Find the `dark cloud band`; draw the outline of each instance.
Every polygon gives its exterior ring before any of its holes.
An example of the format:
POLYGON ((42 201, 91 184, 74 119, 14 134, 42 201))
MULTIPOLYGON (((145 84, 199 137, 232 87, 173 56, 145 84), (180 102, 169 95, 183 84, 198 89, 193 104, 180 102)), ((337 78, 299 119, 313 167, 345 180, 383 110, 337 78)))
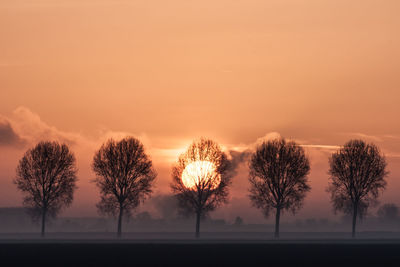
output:
POLYGON ((24 141, 14 130, 11 125, 9 121, 5 120, 1 121, 0 122, 0 146, 19 146, 17 147, 23 146, 25 142, 24 141))

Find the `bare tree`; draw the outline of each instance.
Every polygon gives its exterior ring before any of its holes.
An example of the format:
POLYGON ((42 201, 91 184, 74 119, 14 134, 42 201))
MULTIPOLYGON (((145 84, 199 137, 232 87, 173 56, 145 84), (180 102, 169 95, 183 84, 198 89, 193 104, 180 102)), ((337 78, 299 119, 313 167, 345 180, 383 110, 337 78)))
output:
POLYGON ((352 237, 355 237, 357 216, 361 218, 366 213, 369 206, 376 203, 377 198, 380 192, 385 189, 386 183, 385 178, 388 173, 386 170, 386 160, 377 147, 373 144, 368 144, 361 140, 351 140, 331 156, 330 161, 330 168, 329 172, 330 176, 330 184, 327 191, 331 193, 331 199, 335 211, 342 211, 347 214, 352 214, 352 237))
POLYGON ((279 225, 281 212, 288 209, 294 213, 301 207, 306 194, 310 189, 307 176, 310 170, 309 161, 304 152, 303 148, 298 145, 293 141, 287 142, 283 139, 276 139, 264 142, 258 146, 255 152, 251 157, 249 166, 250 170, 249 180, 250 182, 250 199, 254 206, 261 209, 266 217, 268 217, 272 209, 275 209, 275 237, 279 239, 279 225))
POLYGON ((185 152, 181 154, 175 166, 173 166, 172 174, 173 180, 171 184, 171 188, 178 200, 179 205, 184 211, 184 213, 190 212, 196 214, 196 237, 199 238, 200 234, 200 219, 208 214, 207 213, 214 210, 220 205, 227 202, 228 192, 228 187, 234 172, 230 163, 226 155, 221 149, 217 143, 209 139, 202 138, 193 142, 185 152))
POLYGON ((19 162, 16 171, 16 177, 14 181, 18 188, 25 194, 23 204, 29 211, 34 220, 41 218, 41 234, 44 238, 45 232, 46 217, 55 217, 63 207, 69 206, 72 202, 77 179, 76 174, 77 170, 75 157, 70 151, 67 145, 56 142, 40 142, 33 148, 28 150, 19 162))
POLYGON ((145 153, 143 145, 138 139, 131 137, 127 137, 119 141, 110 140, 102 145, 100 149, 96 152, 93 161, 92 168, 97 177, 94 181, 100 190, 101 199, 97 206, 100 213, 105 214, 118 215, 118 228, 117 235, 121 238, 122 224, 122 219, 125 213, 128 217, 133 209, 134 209, 152 193, 152 186, 157 174, 153 168, 151 159, 145 153))
POLYGON ((239 227, 243 225, 243 219, 239 216, 238 215, 235 219, 234 223, 233 224, 234 226, 239 227))

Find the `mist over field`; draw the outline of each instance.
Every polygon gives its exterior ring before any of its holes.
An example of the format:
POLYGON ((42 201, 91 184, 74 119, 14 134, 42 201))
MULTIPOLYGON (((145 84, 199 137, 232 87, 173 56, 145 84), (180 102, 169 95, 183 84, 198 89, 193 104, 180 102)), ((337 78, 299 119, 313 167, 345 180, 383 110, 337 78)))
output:
MULTIPOLYGON (((186 217, 170 211, 174 208, 168 207, 162 216, 153 217, 148 211, 140 212, 123 221, 123 238, 135 240, 150 239, 194 239, 195 221, 194 216, 186 217)), ((116 239, 116 219, 109 217, 62 217, 48 221, 47 230, 47 238, 72 239, 116 239)), ((238 216, 232 221, 209 217, 203 219, 201 227, 201 239, 223 239, 230 240, 234 239, 267 240, 273 240, 274 225, 272 219, 261 223, 249 223, 242 217, 238 216)), ((351 216, 342 216, 337 220, 309 218, 286 222, 285 220, 281 223, 282 239, 346 239, 351 237, 351 216)), ((17 208, 0 208, 0 239, 39 238, 40 223, 33 221, 24 208, 17 208)), ((358 226, 359 233, 358 238, 363 239, 400 239, 400 217, 381 217, 377 215, 370 215, 361 220, 358 226)))

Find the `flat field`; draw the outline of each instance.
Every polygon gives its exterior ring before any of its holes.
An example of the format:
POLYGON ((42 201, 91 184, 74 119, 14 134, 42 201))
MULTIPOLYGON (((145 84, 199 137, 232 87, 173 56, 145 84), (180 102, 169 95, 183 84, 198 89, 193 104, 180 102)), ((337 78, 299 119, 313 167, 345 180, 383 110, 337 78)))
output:
POLYGON ((358 240, 346 239, 307 239, 285 240, 207 239, 194 240, 186 239, 120 239, 57 239, 53 238, 39 239, 29 239, 14 238, 12 239, 0 239, 0 266, 400 266, 400 239, 362 239, 358 240))

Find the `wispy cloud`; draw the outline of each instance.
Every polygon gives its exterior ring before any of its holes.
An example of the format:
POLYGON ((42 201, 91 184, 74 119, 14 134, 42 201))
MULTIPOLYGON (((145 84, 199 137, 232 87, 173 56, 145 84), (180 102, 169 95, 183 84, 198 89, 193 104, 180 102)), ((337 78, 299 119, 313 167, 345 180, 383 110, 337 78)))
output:
POLYGON ((392 152, 388 152, 386 153, 385 151, 384 155, 389 158, 400 158, 400 153, 392 152))
POLYGON ((300 145, 301 147, 310 148, 324 149, 331 150, 336 150, 340 148, 340 146, 336 145, 300 145))
POLYGON ((254 144, 252 145, 257 145, 265 141, 281 138, 282 137, 280 133, 276 132, 270 132, 266 134, 262 137, 258 138, 254 144))
POLYGON ((390 139, 400 139, 400 135, 396 135, 386 134, 382 136, 385 138, 390 139))
POLYGON ((351 137, 359 138, 367 140, 369 140, 377 142, 382 142, 383 140, 384 139, 380 136, 364 134, 365 133, 350 132, 352 133, 341 133, 341 135, 345 135, 351 137))

